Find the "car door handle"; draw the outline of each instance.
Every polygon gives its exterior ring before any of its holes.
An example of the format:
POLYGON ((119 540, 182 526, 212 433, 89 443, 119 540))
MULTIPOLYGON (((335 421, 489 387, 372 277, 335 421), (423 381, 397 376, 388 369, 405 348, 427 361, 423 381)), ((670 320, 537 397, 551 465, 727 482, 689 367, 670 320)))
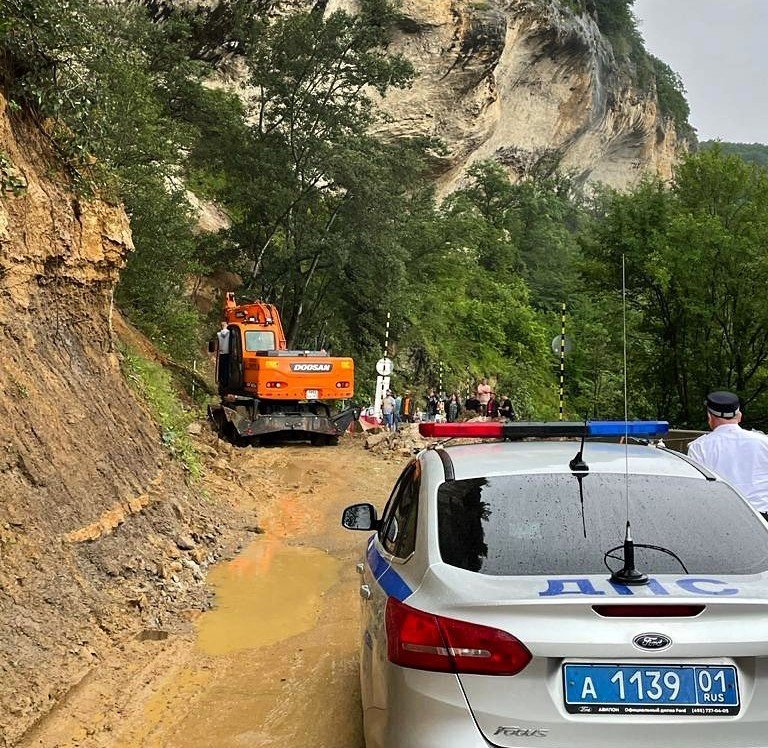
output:
POLYGON ((355 567, 357 573, 362 575, 364 571, 364 564, 362 563, 358 563, 355 567))
POLYGON ((370 585, 364 584, 360 586, 359 593, 362 599, 367 600, 371 598, 371 590, 370 585))

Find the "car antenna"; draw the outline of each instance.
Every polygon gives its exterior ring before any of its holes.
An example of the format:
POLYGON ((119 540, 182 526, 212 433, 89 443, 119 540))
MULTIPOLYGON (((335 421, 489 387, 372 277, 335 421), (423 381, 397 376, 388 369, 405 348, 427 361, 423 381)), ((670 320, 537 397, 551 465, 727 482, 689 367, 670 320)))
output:
POLYGON ((583 458, 583 453, 588 427, 588 414, 585 414, 584 421, 584 428, 582 433, 580 447, 576 455, 570 460, 569 465, 570 470, 575 473, 585 473, 589 471, 589 468, 583 458))
POLYGON ((624 565, 619 569, 611 573, 610 582, 631 586, 645 585, 649 583, 649 576, 635 569, 635 548, 631 533, 629 498, 629 458, 628 409, 628 381, 627 348, 626 290, 626 264, 625 255, 622 253, 622 306, 623 328, 623 367, 624 389, 624 410, 625 432, 624 440, 625 452, 625 486, 626 520, 625 538, 623 545, 623 559, 624 565))
POLYGON ((583 458, 583 453, 588 426, 588 412, 584 419, 584 428, 582 434, 580 447, 578 453, 569 461, 569 467, 578 482, 579 489, 581 516, 584 538, 587 538, 587 534, 584 507, 584 502, 583 481, 589 471, 589 467, 583 458))
POLYGON ((626 268, 625 255, 622 255, 622 301, 623 323, 623 356, 624 378, 624 415, 625 433, 624 437, 625 453, 625 485, 626 521, 625 538, 623 544, 610 549, 604 553, 604 562, 611 573, 610 582, 628 586, 636 586, 649 584, 649 576, 635 568, 635 548, 643 548, 653 550, 663 553, 675 559, 683 569, 686 575, 690 572, 681 558, 674 552, 661 546, 639 543, 635 545, 631 534, 629 492, 629 453, 628 388, 626 302, 626 268), (607 558, 611 558, 623 561, 623 567, 617 570, 613 570, 608 563, 607 558), (611 554, 623 548, 623 559, 611 554))

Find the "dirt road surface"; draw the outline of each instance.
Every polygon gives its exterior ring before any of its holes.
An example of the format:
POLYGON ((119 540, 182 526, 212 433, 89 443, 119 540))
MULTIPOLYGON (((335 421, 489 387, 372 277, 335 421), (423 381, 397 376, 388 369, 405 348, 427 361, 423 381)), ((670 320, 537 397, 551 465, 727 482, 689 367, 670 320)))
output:
POLYGON ((238 509, 254 510, 264 532, 233 559, 214 568, 208 579, 216 594, 216 608, 195 617, 184 634, 125 642, 121 651, 91 674, 22 743, 23 748, 263 748, 271 746, 310 745, 320 748, 363 748, 357 668, 359 633, 358 577, 353 566, 361 559, 366 535, 343 530, 338 522, 344 505, 367 500, 381 507, 407 457, 387 461, 363 450, 360 440, 344 440, 338 448, 291 446, 233 451, 207 486, 213 500, 227 500, 238 509), (247 490, 233 489, 225 476, 237 470, 247 490))

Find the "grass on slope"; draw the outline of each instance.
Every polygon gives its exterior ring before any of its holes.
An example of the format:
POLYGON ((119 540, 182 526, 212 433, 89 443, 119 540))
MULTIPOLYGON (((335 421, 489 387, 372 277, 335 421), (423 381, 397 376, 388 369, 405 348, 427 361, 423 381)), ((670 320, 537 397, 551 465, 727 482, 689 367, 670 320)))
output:
POLYGON ((187 432, 187 427, 196 419, 197 414, 184 406, 179 397, 171 375, 160 363, 147 359, 135 350, 123 345, 120 349, 122 356, 122 369, 127 381, 131 387, 147 405, 153 417, 160 427, 162 440, 173 457, 178 460, 193 478, 200 477, 202 468, 200 459, 187 432))

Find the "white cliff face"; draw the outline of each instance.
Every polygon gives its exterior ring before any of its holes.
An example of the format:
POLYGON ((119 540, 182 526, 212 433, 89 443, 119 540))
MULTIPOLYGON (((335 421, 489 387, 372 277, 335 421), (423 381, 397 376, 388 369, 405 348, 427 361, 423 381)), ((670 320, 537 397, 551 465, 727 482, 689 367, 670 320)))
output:
MULTIPOLYGON (((402 53, 412 62, 418 74, 411 89, 393 91, 379 104, 391 119, 381 131, 400 136, 419 135, 441 138, 448 152, 437 160, 438 180, 441 192, 449 192, 461 183, 467 167, 478 160, 493 159, 506 166, 513 176, 521 176, 536 168, 554 166, 573 172, 580 181, 602 182, 617 188, 631 187, 648 171, 667 179, 679 154, 687 148, 687 143, 678 139, 673 122, 660 116, 654 91, 642 92, 634 88, 626 75, 621 74, 609 43, 601 36, 594 18, 575 15, 552 0, 401 0, 403 17, 391 50, 402 53)), ((339 8, 354 12, 354 0, 330 0, 327 13, 339 8)))

